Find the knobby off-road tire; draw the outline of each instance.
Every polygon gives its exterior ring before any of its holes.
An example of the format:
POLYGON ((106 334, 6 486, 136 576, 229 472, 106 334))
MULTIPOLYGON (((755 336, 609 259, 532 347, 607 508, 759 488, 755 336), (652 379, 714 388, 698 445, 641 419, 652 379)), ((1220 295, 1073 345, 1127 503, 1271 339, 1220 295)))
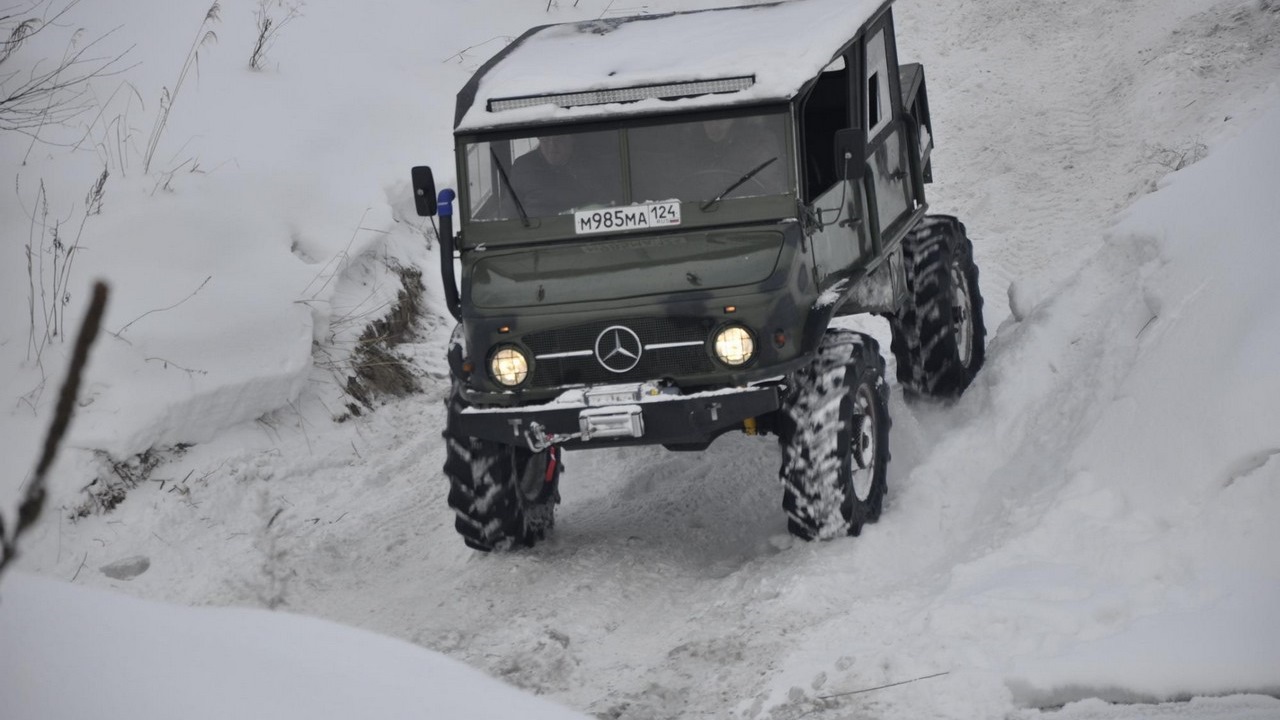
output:
POLYGON ((886 472, 889 459, 889 440, 888 386, 884 379, 884 364, 877 342, 869 336, 846 330, 829 330, 812 364, 791 375, 778 415, 778 431, 782 454, 780 478, 784 486, 783 504, 791 534, 807 540, 859 535, 864 524, 878 520, 886 490, 886 472))
POLYGON ((978 284, 979 272, 973 258, 972 244, 967 237, 963 223, 950 216, 928 216, 903 240, 903 257, 909 298, 905 306, 890 318, 892 333, 891 349, 897 362, 897 378, 907 393, 937 397, 959 397, 970 384, 985 360, 985 328, 982 311, 983 301, 978 284))
MULTIPOLYGON (((449 422, 443 434, 446 445, 444 472, 450 483, 448 502, 456 514, 455 528, 469 547, 482 551, 505 550, 531 546, 544 539, 554 526, 555 505, 559 502, 558 483, 562 468, 559 449, 554 447, 536 454, 526 449, 460 435, 449 422)), ((456 386, 447 401, 451 418, 465 405, 456 386)))

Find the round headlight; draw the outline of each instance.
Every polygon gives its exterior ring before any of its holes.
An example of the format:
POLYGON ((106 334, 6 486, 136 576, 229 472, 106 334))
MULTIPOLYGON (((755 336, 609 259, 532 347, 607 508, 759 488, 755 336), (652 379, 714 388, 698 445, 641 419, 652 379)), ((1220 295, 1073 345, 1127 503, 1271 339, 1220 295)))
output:
POLYGON ((490 371, 492 376, 499 384, 509 387, 514 387, 523 383, 528 375, 528 362, 524 353, 514 346, 501 346, 492 356, 490 362, 490 371))
POLYGON ((733 325, 724 328, 717 333, 714 340, 714 351, 719 360, 729 366, 741 366, 750 361, 754 354, 754 338, 748 329, 739 325, 733 325))

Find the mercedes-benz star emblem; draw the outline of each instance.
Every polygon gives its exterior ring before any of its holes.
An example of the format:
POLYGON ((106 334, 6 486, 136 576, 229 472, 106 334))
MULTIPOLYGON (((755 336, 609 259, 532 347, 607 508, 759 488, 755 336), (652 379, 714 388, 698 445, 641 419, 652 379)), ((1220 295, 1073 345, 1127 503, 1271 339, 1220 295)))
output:
POLYGON ((643 349, 637 333, 628 328, 620 325, 606 328, 598 337, 595 344, 595 354, 601 365, 608 370, 615 373, 624 373, 636 367, 640 359, 643 349))

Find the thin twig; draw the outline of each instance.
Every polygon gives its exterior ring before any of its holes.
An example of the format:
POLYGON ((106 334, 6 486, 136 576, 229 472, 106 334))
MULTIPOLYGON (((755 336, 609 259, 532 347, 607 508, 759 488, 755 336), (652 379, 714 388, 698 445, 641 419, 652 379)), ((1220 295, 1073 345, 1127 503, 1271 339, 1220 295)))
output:
POLYGON ((185 372, 189 375, 208 375, 208 371, 206 370, 185 367, 164 358, 156 357, 146 357, 143 362, 160 362, 166 370, 171 366, 176 369, 185 372))
POLYGON ((167 307, 151 310, 144 313, 128 323, 119 330, 111 333, 115 337, 119 338, 130 326, 151 314, 170 310, 179 306, 189 300, 202 290, 205 285, 210 281, 212 276, 208 276, 204 280, 195 290, 182 300, 167 307))
POLYGON ((350 251, 367 215, 371 208, 366 208, 352 235, 343 251, 331 258, 302 290, 303 294, 307 293, 315 283, 332 266, 334 271, 329 274, 319 288, 311 295, 311 299, 315 299, 341 271, 343 264, 350 258, 350 251))
POLYGON ((867 693, 935 678, 951 674, 948 671, 920 677, 908 680, 896 682, 874 687, 846 692, 825 696, 821 696, 817 699, 826 700, 867 693))
POLYGON ((1149 326, 1159 318, 1158 314, 1154 314, 1139 330, 1135 335, 1135 339, 1141 335, 1149 326))
POLYGON ((297 406, 293 401, 289 401, 288 404, 298 417, 299 421, 298 426, 304 437, 304 439, 307 445, 309 454, 315 454, 308 434, 306 428, 307 420, 302 414, 297 406))
POLYGON ((83 556, 82 560, 73 576, 70 581, 71 583, 75 582, 79 575, 81 570, 86 566, 87 556, 88 552, 86 551, 83 556))
POLYGON ((515 37, 507 35, 500 35, 488 39, 479 43, 469 46, 442 60, 441 63, 446 63, 452 60, 457 59, 459 63, 464 61, 468 52, 471 51, 496 40, 502 40, 510 43, 515 37))
POLYGON ((286 13, 282 19, 278 21, 268 14, 269 0, 259 0, 259 8, 256 14, 258 35, 249 62, 250 69, 257 71, 262 69, 267 53, 271 48, 280 30, 292 21, 301 15, 300 9, 303 2, 299 2, 286 4, 285 0, 277 1, 277 7, 286 13))

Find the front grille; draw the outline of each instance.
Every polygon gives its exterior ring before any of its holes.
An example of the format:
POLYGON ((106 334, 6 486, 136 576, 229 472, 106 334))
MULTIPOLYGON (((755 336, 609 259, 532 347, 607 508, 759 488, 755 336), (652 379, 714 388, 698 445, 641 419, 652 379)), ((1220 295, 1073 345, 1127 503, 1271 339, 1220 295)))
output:
POLYGON ((523 340, 535 356, 569 352, 591 351, 592 355, 536 360, 532 384, 537 387, 633 381, 711 372, 715 368, 703 345, 645 350, 636 367, 624 373, 615 373, 601 366, 594 354, 595 341, 606 328, 616 325, 626 326, 635 332, 644 346, 667 343, 705 342, 714 324, 711 319, 679 317, 655 318, 650 317, 601 322, 525 335, 523 340))
POLYGON ((714 368, 703 346, 647 350, 635 368, 624 373, 614 373, 601 366, 594 356, 537 360, 533 381, 534 387, 550 387, 575 384, 588 384, 635 381, 709 372, 714 368))
POLYGON ((562 328, 526 335, 523 339, 534 355, 587 350, 593 350, 596 339, 606 328, 616 325, 626 326, 636 333, 644 345, 675 342, 702 341, 707 338, 713 323, 710 319, 678 317, 656 318, 654 317, 601 322, 566 328, 562 328))

